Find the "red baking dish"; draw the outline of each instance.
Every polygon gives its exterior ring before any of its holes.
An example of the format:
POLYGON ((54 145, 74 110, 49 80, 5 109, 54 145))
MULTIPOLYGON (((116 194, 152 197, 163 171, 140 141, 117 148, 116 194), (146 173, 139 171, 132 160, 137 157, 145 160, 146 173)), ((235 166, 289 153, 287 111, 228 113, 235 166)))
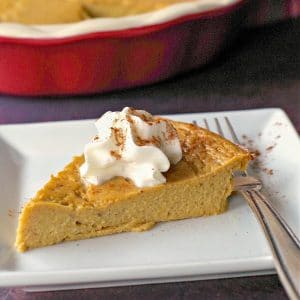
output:
MULTIPOLYGON (((0 31, 0 92, 17 95, 67 95, 96 93, 137 86, 153 83, 204 65, 222 49, 234 36, 245 20, 245 0, 236 0, 227 5, 204 10, 194 13, 181 14, 176 10, 176 17, 161 22, 130 26, 130 24, 121 29, 116 26, 109 27, 81 30, 81 25, 68 25, 76 28, 70 33, 62 26, 52 26, 51 30, 56 29, 61 34, 53 37, 53 30, 46 34, 39 30, 38 26, 31 31, 22 30, 27 26, 7 24, 8 31, 0 31)), ((79 22, 88 28, 98 20, 79 22)), ((124 19, 133 21, 135 17, 124 19)))

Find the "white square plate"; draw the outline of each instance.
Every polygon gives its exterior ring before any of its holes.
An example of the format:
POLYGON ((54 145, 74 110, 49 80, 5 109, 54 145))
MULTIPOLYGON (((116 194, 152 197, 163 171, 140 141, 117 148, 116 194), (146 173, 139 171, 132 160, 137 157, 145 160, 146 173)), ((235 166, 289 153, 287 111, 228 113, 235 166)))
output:
MULTIPOLYGON (((229 210, 221 215, 158 224, 154 229, 140 233, 126 233, 80 241, 68 242, 48 247, 32 250, 20 255, 13 247, 18 214, 21 207, 48 180, 51 173, 56 173, 75 155, 81 153, 84 145, 95 133, 93 120, 46 123, 10 125, 0 126, 0 286, 22 286, 32 290, 68 289, 73 288, 137 284, 239 276, 253 274, 263 274, 274 272, 271 254, 261 229, 245 201, 238 194, 231 197, 229 210)), ((261 177, 264 183, 266 192, 272 197, 272 201, 298 236, 300 235, 300 183, 299 137, 285 113, 279 109, 263 109, 257 110, 211 113, 202 113, 167 116, 174 119, 190 122, 196 119, 201 126, 204 116, 213 124, 213 118, 227 116, 231 119, 233 124, 242 140, 260 151, 260 168, 256 168, 257 175, 261 177)))

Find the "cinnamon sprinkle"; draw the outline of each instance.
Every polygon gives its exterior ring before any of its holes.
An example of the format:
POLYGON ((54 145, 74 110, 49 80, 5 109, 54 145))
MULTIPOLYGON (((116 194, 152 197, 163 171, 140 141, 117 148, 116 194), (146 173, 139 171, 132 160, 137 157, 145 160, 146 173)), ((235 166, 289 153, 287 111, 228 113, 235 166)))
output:
POLYGON ((146 115, 146 114, 138 112, 138 111, 132 108, 129 109, 132 111, 130 111, 133 115, 138 117, 144 121, 144 122, 149 123, 147 122, 152 122, 153 118, 146 115))
POLYGON ((262 170, 269 175, 273 175, 274 173, 274 171, 272 169, 264 168, 262 170))
POLYGON ((259 150, 252 150, 254 151, 250 151, 250 153, 252 157, 252 159, 255 159, 262 154, 260 152, 259 150))
POLYGON ((115 157, 118 161, 119 160, 121 159, 121 155, 117 152, 112 150, 110 152, 111 156, 115 157))
MULTIPOLYGON (((157 124, 161 122, 161 118, 159 117, 153 117, 153 116, 138 112, 138 111, 132 108, 130 108, 130 110, 131 114, 138 117, 143 121, 149 125, 157 124)), ((132 122, 133 122, 132 118, 131 121, 132 122)), ((130 122, 129 119, 128 121, 130 122)))
POLYGON ((129 114, 128 116, 127 114, 126 119, 130 124, 133 124, 134 123, 133 120, 129 114))
POLYGON ((111 129, 114 135, 116 141, 116 145, 122 149, 124 146, 125 142, 125 138, 121 129, 119 128, 112 127, 111 129))
POLYGON ((167 122, 167 127, 166 125, 167 133, 167 140, 172 140, 176 138, 177 137, 177 133, 175 127, 174 129, 173 125, 167 122))
POLYGON ((274 145, 268 147, 267 146, 266 151, 270 152, 269 151, 273 150, 276 145, 275 143, 274 145))
POLYGON ((136 136, 136 140, 135 140, 137 145, 139 146, 143 146, 148 144, 152 144, 157 146, 158 148, 161 144, 161 140, 158 137, 152 136, 151 139, 147 140, 145 140, 138 136, 136 136))

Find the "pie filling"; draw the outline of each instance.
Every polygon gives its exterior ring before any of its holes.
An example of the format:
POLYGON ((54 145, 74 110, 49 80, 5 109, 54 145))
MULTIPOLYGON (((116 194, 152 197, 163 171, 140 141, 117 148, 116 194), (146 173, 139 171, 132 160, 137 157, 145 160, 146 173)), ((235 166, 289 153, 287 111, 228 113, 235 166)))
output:
POLYGON ((144 13, 161 9, 165 7, 176 3, 192 1, 193 0, 148 0, 144 1, 138 0, 50 0, 0 0, 0 22, 14 22, 28 24, 57 24, 75 22, 90 18, 107 17, 119 17, 144 13))

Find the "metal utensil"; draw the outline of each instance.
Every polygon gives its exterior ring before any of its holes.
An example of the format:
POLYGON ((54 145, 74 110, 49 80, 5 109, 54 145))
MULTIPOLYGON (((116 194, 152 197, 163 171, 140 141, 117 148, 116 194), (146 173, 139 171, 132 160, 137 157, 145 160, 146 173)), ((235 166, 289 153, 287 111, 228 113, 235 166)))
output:
MULTIPOLYGON (((293 300, 300 299, 300 242, 292 230, 274 207, 266 195, 259 191, 262 186, 261 182, 257 179, 248 175, 247 171, 243 172, 233 173, 235 189, 247 200, 249 205, 262 227, 272 252, 275 266, 279 277, 289 297, 293 300)), ((228 117, 224 117, 225 123, 231 135, 231 139, 235 144, 240 144, 239 140, 231 122, 228 117)), ((223 137, 225 137, 221 124, 217 117, 214 120, 218 133, 223 137)), ((206 129, 210 130, 208 119, 204 119, 203 122, 206 129)), ((196 121, 192 122, 197 125, 196 121)))

